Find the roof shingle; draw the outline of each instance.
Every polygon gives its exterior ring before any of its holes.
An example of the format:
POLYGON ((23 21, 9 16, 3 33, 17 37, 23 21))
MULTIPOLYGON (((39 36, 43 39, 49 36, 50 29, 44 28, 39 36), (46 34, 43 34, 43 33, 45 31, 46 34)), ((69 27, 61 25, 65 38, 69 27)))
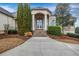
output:
POLYGON ((0 12, 8 16, 13 17, 11 13, 4 9, 5 8, 0 7, 0 12))

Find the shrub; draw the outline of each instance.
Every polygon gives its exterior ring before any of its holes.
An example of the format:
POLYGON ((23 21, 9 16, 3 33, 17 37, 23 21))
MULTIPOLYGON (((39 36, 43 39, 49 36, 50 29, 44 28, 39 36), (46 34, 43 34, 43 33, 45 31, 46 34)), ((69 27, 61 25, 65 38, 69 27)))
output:
POLYGON ((75 32, 75 33, 79 34, 79 27, 76 27, 75 32))
POLYGON ((8 30, 8 34, 17 34, 17 31, 15 30, 8 30))
POLYGON ((73 33, 67 33, 68 36, 76 38, 79 38, 79 34, 73 33))
POLYGON ((50 34, 55 35, 61 35, 61 27, 59 26, 50 26, 49 25, 48 30, 47 32, 50 34))
POLYGON ((30 36, 32 36, 32 32, 26 32, 24 36, 32 37, 30 36))

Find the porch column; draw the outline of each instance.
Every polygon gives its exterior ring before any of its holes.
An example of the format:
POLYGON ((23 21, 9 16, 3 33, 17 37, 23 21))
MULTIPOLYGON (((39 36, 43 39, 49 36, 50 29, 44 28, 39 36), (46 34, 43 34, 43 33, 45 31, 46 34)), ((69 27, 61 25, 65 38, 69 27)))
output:
POLYGON ((44 27, 45 31, 47 31, 47 14, 45 14, 45 27, 44 25, 45 29, 44 27))
POLYGON ((32 14, 32 29, 34 32, 35 28, 35 16, 36 15, 32 14))

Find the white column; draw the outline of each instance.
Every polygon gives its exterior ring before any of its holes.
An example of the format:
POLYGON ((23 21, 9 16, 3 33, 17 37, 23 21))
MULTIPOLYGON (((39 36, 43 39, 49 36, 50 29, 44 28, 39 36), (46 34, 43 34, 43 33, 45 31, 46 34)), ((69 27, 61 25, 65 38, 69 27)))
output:
POLYGON ((45 26, 44 30, 47 31, 47 25, 48 27, 47 22, 47 14, 45 14, 45 24, 44 28, 45 26))
POLYGON ((32 14, 32 29, 34 32, 35 28, 35 16, 36 15, 32 14))

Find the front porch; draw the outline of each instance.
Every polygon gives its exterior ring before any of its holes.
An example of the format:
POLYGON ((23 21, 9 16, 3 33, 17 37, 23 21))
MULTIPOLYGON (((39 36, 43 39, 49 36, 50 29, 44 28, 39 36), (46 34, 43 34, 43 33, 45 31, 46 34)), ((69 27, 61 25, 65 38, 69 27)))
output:
POLYGON ((47 9, 42 10, 44 9, 33 9, 32 12, 32 30, 34 31, 38 29, 43 29, 41 30, 47 31, 47 28, 49 24, 49 16, 52 14, 48 11, 47 10, 47 9))
POLYGON ((37 29, 42 29, 46 31, 47 31, 48 22, 47 24, 48 21, 47 16, 48 15, 40 14, 42 13, 38 13, 34 15, 32 15, 32 29, 33 31, 37 29))

